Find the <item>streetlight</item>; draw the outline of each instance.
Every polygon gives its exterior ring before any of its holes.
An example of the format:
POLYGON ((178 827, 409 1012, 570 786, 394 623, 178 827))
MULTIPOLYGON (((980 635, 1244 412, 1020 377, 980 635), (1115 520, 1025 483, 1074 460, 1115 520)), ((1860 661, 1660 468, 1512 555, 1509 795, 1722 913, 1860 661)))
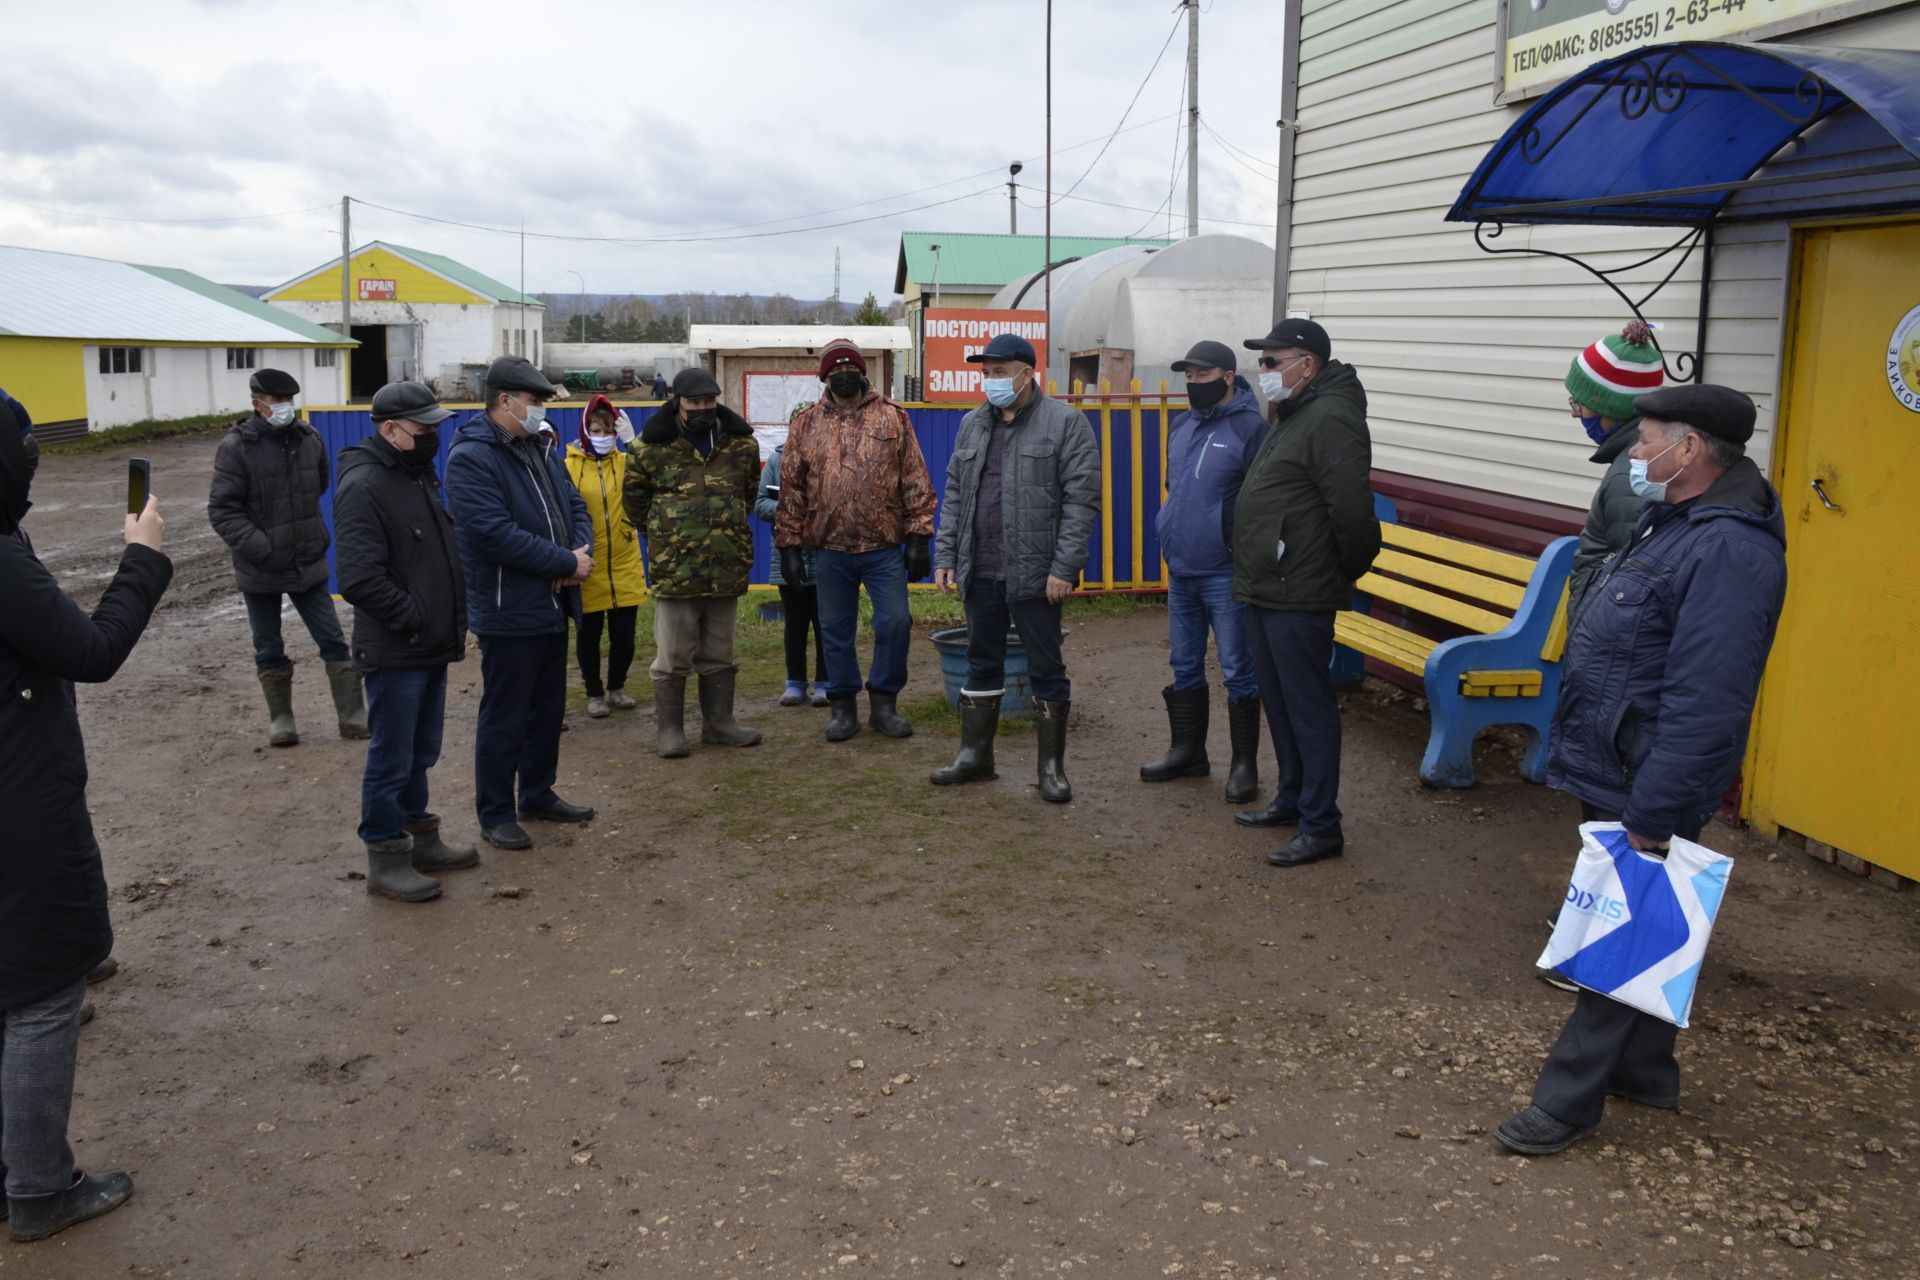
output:
POLYGON ((1010 234, 1017 235, 1017 186, 1013 179, 1023 170, 1023 165, 1019 162, 1013 162, 1009 167, 1010 178, 1007 185, 1009 190, 1010 234))
POLYGON ((940 255, 941 246, 936 243, 929 246, 933 256, 932 288, 933 292, 933 306, 937 308, 940 304, 939 285, 940 255))
POLYGON ((584 311, 584 278, 578 271, 571 269, 565 269, 565 273, 575 276, 577 284, 577 305, 576 310, 580 323, 580 334, 579 341, 584 342, 586 338, 586 315, 584 311))

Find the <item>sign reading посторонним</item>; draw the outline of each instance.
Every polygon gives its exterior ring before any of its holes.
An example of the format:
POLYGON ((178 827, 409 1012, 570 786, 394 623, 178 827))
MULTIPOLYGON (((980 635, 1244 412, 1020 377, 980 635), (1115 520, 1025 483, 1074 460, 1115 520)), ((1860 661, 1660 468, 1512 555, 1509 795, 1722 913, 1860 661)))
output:
POLYGON ((1037 385, 1046 385, 1047 324, 1044 310, 1004 310, 985 308, 930 308, 923 313, 922 349, 923 361, 922 397, 934 402, 978 403, 984 400, 980 364, 968 363, 966 358, 983 350, 993 336, 1002 333, 1015 333, 1031 343, 1040 362, 1035 371, 1037 385))
POLYGON ((1831 20, 1839 10, 1851 15, 1895 7, 1905 0, 1848 4, 1827 0, 1504 0, 1502 92, 1509 98, 1537 93, 1593 64, 1643 46, 1687 40, 1719 40, 1765 28, 1772 34, 1831 20))

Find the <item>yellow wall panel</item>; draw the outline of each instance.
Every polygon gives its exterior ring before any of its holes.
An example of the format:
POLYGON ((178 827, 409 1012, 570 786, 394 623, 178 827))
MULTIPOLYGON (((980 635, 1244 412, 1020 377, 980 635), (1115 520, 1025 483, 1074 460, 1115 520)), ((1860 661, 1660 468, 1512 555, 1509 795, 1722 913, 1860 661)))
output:
MULTIPOLYGON (((393 281, 396 295, 390 300, 405 303, 441 303, 490 304, 489 299, 422 268, 393 252, 377 247, 355 253, 351 274, 354 284, 353 301, 361 301, 359 281, 365 280, 393 281)), ((339 271, 331 270, 265 295, 267 301, 338 302, 341 293, 339 271)))
POLYGON ((87 416, 84 369, 84 342, 74 339, 0 336, 0 386, 27 408, 36 422, 83 421, 87 416))

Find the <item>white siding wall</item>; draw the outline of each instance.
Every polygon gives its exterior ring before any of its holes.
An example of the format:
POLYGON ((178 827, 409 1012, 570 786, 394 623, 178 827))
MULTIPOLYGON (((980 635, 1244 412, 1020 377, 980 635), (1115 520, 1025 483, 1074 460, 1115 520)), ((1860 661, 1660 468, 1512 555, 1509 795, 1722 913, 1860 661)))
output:
MULTIPOLYGON (((421 350, 418 357, 419 376, 430 379, 438 378, 444 365, 484 364, 500 353, 498 330, 511 324, 506 320, 495 321, 496 310, 511 315, 515 308, 497 308, 491 304, 415 304, 396 302, 354 302, 351 315, 355 325, 418 325, 421 331, 421 350)), ((275 301, 271 304, 314 324, 338 324, 340 311, 338 302, 275 301)), ((538 327, 542 312, 537 308, 527 308, 530 326, 538 327)))
MULTIPOLYGON (((86 401, 90 428, 96 430, 152 419, 167 419, 228 412, 245 413, 249 404, 251 371, 226 368, 226 347, 143 347, 142 374, 99 374, 99 347, 90 345, 84 348, 86 401)), ((283 368, 302 384, 301 404, 341 403, 344 395, 345 352, 333 368, 316 368, 313 348, 257 348, 256 367, 283 368)))
MULTIPOLYGON (((1494 106, 1494 4, 1485 0, 1307 0, 1303 23, 1289 308, 1308 311, 1330 329, 1337 357, 1356 365, 1368 391, 1376 468, 1585 508, 1597 478, 1585 436, 1568 416, 1562 379, 1575 352, 1631 318, 1615 296, 1577 267, 1551 259, 1489 256, 1475 245, 1471 226, 1441 221, 1483 155, 1524 108, 1494 106)), ((1788 227, 1778 222, 1728 226, 1716 232, 1705 377, 1749 392, 1761 406, 1753 452, 1764 467, 1770 448, 1786 286, 1788 227)), ((1627 264, 1673 242, 1679 233, 1656 228, 1512 227, 1494 244, 1571 252, 1602 268, 1627 264)), ((1695 346, 1699 272, 1697 254, 1646 309, 1670 358, 1695 346)), ((1793 37, 1803 43, 1920 48, 1920 8, 1793 37)), ((1673 265, 1670 258, 1629 275, 1622 285, 1638 298, 1673 265)), ((1844 131, 1835 130, 1835 155, 1847 150, 1844 131)))

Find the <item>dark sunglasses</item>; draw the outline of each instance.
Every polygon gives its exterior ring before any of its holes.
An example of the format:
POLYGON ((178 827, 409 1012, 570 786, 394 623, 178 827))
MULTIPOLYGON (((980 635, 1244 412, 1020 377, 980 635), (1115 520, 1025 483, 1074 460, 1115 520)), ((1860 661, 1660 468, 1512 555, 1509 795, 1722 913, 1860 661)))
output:
POLYGON ((1304 357, 1279 358, 1270 356, 1263 356, 1258 359, 1259 367, 1268 371, 1276 370, 1285 364, 1304 357))

